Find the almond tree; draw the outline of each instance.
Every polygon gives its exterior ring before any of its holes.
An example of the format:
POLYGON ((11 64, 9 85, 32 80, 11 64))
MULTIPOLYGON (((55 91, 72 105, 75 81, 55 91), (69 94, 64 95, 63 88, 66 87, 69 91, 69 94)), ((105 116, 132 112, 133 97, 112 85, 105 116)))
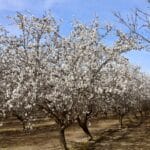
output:
MULTIPOLYGON (((115 41, 113 46, 111 47, 105 46, 102 42, 103 35, 101 35, 98 31, 99 27, 98 22, 94 21, 92 25, 91 26, 87 26, 77 22, 71 37, 74 44, 76 41, 76 45, 75 46, 79 49, 77 49, 75 54, 77 57, 78 55, 76 63, 72 65, 77 65, 76 69, 74 74, 78 73, 78 79, 75 83, 80 83, 77 88, 79 93, 78 92, 78 97, 80 97, 79 102, 79 106, 83 105, 83 107, 79 107, 79 114, 77 119, 81 127, 86 133, 88 135, 92 138, 92 136, 88 129, 87 124, 89 118, 93 116, 96 116, 99 111, 100 107, 96 107, 102 104, 98 102, 102 93, 101 92, 103 88, 102 83, 103 80, 102 77, 103 72, 106 71, 107 72, 109 68, 107 65, 109 63, 117 62, 117 60, 119 64, 119 59, 122 59, 121 58, 120 54, 127 51, 132 50, 133 47, 136 47, 136 44, 132 37, 129 37, 118 30, 115 32, 118 37, 117 41, 115 41)), ((106 27, 106 36, 110 31, 111 30, 107 30, 107 25, 106 27)), ((105 77, 104 80, 108 80, 105 77)))
POLYGON ((54 34, 57 29, 55 25, 55 21, 52 16, 48 14, 41 18, 37 18, 33 16, 27 16, 17 13, 16 17, 12 18, 15 24, 18 25, 20 31, 18 31, 21 35, 14 36, 8 35, 10 36, 5 36, 5 43, 6 43, 3 47, 4 54, 3 61, 6 66, 4 81, 5 79, 5 93, 6 107, 9 112, 17 117, 23 123, 24 129, 26 123, 30 123, 36 109, 36 103, 39 92, 40 85, 43 80, 45 72, 45 64, 48 58, 47 51, 51 51, 50 47, 52 36, 54 37, 54 34), (53 31, 53 35, 52 34, 53 31))
MULTIPOLYGON (((0 39, 2 54, 0 58, 2 71, 0 74, 1 78, 2 86, 0 93, 4 102, 2 105, 3 110, 17 117, 23 124, 24 129, 32 127, 32 121, 36 116, 36 112, 43 110, 52 118, 53 118, 58 126, 61 141, 63 145, 64 149, 68 149, 65 137, 65 129, 77 120, 80 126, 87 135, 92 139, 92 136, 87 126, 90 118, 97 117, 105 101, 105 107, 113 109, 115 105, 116 112, 121 118, 121 125, 122 123, 122 117, 128 112, 127 110, 130 104, 130 90, 128 87, 131 82, 129 69, 130 67, 125 59, 121 54, 131 50, 137 48, 137 43, 135 37, 129 34, 125 34, 119 30, 113 29, 109 24, 101 28, 96 18, 90 25, 86 25, 79 22, 74 22, 73 29, 68 37, 62 37, 59 32, 59 26, 55 19, 50 14, 46 14, 41 17, 37 17, 29 15, 25 15, 18 13, 12 19, 18 27, 18 35, 12 35, 3 30, 0 39), (108 35, 113 33, 116 39, 112 45, 108 47, 104 40, 108 35)), ((143 97, 144 97, 148 94, 142 93, 143 97)))

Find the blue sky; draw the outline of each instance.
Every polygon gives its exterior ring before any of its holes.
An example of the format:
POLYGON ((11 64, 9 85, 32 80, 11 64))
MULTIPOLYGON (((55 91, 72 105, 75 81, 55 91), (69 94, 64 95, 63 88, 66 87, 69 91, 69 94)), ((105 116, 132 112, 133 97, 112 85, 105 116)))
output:
MULTIPOLYGON (((112 14, 112 12, 116 11, 120 11, 123 15, 126 15, 134 11, 134 8, 139 8, 143 10, 148 10, 148 7, 150 7, 150 4, 148 4, 147 0, 0 0, 0 24, 1 24, 8 27, 11 31, 15 32, 15 28, 14 27, 10 25, 10 23, 6 17, 7 16, 12 16, 18 11, 25 12, 23 11, 27 10, 35 15, 39 16, 43 14, 43 12, 47 10, 51 10, 52 14, 58 19, 62 19, 64 20, 62 24, 62 32, 65 36, 66 35, 68 34, 71 28, 71 21, 75 18, 88 23, 90 20, 96 16, 99 16, 100 22, 104 22, 105 23, 110 22, 113 24, 117 24, 117 20, 112 14)), ((127 54, 126 55, 132 63, 136 64, 140 66, 144 72, 150 73, 150 52, 143 52, 145 51, 139 52, 140 51, 136 52, 131 52, 127 54)))

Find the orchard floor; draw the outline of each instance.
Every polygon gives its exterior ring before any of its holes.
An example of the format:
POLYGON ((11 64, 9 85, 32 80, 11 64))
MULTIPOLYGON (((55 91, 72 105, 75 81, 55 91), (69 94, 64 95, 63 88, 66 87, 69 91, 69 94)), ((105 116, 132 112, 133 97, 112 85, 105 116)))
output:
MULTIPOLYGON (((118 121, 114 119, 107 120, 93 121, 90 127, 90 129, 93 135, 95 140, 88 142, 88 138, 78 126, 74 125, 68 129, 67 128, 66 135, 67 143, 70 149, 71 150, 150 150, 150 121, 146 121, 142 125, 133 127, 134 126, 129 126, 122 129, 119 129, 118 121)), ((0 127, 0 150, 63 150, 59 141, 59 134, 56 126, 53 121, 46 120, 41 122, 40 120, 35 126, 31 134, 26 134, 22 132, 22 128, 20 123, 14 120, 10 120, 12 121, 5 122, 4 126, 0 127)))

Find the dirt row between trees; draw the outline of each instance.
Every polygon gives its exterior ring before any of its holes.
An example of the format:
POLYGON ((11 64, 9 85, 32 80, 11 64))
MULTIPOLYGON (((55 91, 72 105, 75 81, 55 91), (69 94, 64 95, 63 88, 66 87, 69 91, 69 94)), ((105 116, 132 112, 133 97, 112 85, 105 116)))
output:
MULTIPOLYGON (((91 141, 89 142, 87 137, 81 129, 76 125, 74 125, 67 129, 66 134, 67 143, 69 146, 70 150, 149 150, 150 148, 150 122, 148 121, 147 121, 140 126, 134 127, 126 127, 123 129, 119 129, 119 125, 117 120, 111 119, 107 120, 94 121, 89 128, 94 136, 95 141, 91 141)), ((31 134, 26 134, 22 132, 21 124, 19 122, 11 121, 13 122, 9 122, 5 123, 3 127, 0 127, 0 150, 62 150, 62 148, 59 139, 59 134, 57 130, 57 128, 53 121, 49 121, 39 122, 39 123, 35 125, 34 129, 31 134)))

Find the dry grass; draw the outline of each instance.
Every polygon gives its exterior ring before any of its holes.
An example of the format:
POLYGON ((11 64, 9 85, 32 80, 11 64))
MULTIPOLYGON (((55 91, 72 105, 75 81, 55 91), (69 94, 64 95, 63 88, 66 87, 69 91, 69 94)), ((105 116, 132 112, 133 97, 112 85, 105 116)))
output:
MULTIPOLYGON (((111 119, 107 120, 93 121, 90 127, 91 133, 96 136, 94 136, 95 141, 89 142, 87 137, 81 129, 76 125, 74 125, 67 129, 66 134, 67 141, 69 146, 71 150, 150 150, 150 122, 148 121, 143 124, 140 126, 121 129, 118 128, 118 121, 114 119, 111 119)), ((30 134, 26 135, 26 134, 22 132, 22 128, 20 123, 16 121, 10 120, 13 122, 8 122, 2 127, 0 127, 0 150, 60 150, 62 149, 59 141, 59 136, 56 125, 55 125, 53 121, 46 120, 41 122, 40 120, 34 127, 36 129, 30 134)))

